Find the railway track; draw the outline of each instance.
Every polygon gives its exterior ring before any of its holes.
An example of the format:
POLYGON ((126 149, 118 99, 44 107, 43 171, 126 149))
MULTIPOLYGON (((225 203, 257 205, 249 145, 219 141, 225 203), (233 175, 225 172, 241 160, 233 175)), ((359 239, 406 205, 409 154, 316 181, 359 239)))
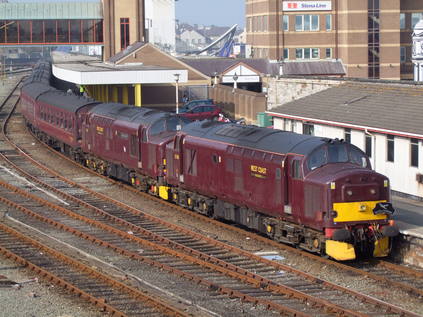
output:
MULTIPOLYGON (((92 211, 89 219, 95 218, 97 228, 112 222, 116 224, 112 229, 109 225, 108 231, 128 240, 139 243, 144 247, 151 247, 156 253, 159 248, 168 256, 172 255, 180 260, 205 267, 219 273, 216 281, 222 281, 222 273, 225 277, 222 283, 208 281, 203 282, 225 294, 260 303, 260 297, 270 297, 273 301, 261 302, 266 306, 281 312, 283 306, 286 313, 299 315, 304 307, 310 306, 308 314, 319 315, 331 314, 355 316, 377 315, 384 316, 418 316, 411 313, 361 294, 351 291, 280 264, 262 258, 220 242, 189 231, 154 218, 121 203, 109 199, 106 206, 106 197, 65 180, 57 175, 53 180, 44 170, 36 176, 25 175, 35 181, 41 183, 40 179, 52 181, 51 185, 43 184, 44 187, 62 197, 73 204, 68 208, 74 210, 87 209, 92 211), (250 287, 243 285, 235 284, 234 288, 227 287, 241 281, 250 287), (277 295, 282 304, 277 303, 277 295), (159 242, 152 246, 152 241, 159 242), (62 192, 68 190, 68 195, 62 192), (98 215, 93 217, 93 212, 98 215), (181 252, 176 254, 176 250, 181 252)), ((16 169, 22 164, 21 157, 22 152, 14 150, 3 153, 4 158, 12 161, 16 169)), ((180 272, 187 264, 177 267, 180 272)), ((18 189, 8 188, 12 192, 17 193, 18 189)), ((37 173, 31 166, 31 174, 37 173)), ((106 241, 91 237, 102 243, 106 241)), ((95 224, 87 220, 91 227, 95 224)), ((10 205, 11 201, 3 201, 10 205)), ((192 271, 192 267, 188 267, 188 271, 192 271)), ((23 164, 27 169, 29 164, 23 164)), ((126 247, 120 249, 129 251, 126 247)), ((210 275, 209 271, 203 274, 210 275)), ((44 206, 49 205, 44 201, 44 206)), ((1 195, 7 196, 5 192, 1 195)))
POLYGON ((191 316, 168 305, 159 299, 143 293, 136 289, 93 269, 81 262, 71 258, 30 238, 0 222, 0 253, 18 263, 24 265, 44 278, 74 293, 99 307, 104 311, 113 315, 122 317, 127 316, 191 316))
MULTIPOLYGON (((195 248, 182 246, 181 239, 187 240, 186 236, 173 237, 172 240, 163 238, 163 227, 161 235, 155 235, 150 232, 145 236, 140 233, 147 233, 139 227, 133 225, 125 226, 120 230, 115 226, 111 226, 105 223, 115 220, 122 225, 122 219, 111 219, 106 214, 102 222, 100 217, 86 217, 72 211, 77 206, 70 206, 66 209, 24 191, 5 182, 1 182, 0 199, 2 203, 19 210, 35 219, 62 229, 128 256, 141 258, 144 263, 147 257, 150 264, 178 274, 196 281, 204 284, 223 293, 262 305, 282 313, 300 316, 325 316, 330 314, 353 316, 387 316, 414 315, 394 307, 361 295, 349 293, 347 299, 341 288, 335 288, 323 281, 317 280, 312 281, 302 278, 306 275, 296 272, 278 271, 266 265, 261 266, 246 257, 242 258, 239 254, 230 254, 210 245, 199 245, 199 241, 190 241, 196 244, 195 248), (63 219, 63 215, 86 223, 84 229, 82 223, 76 225, 79 229, 72 228, 63 223, 69 223, 69 219, 63 219), (354 300, 351 295, 355 295, 357 299, 370 301, 368 306, 354 300), (137 256, 136 252, 141 246, 144 251, 142 257, 137 256), (24 206, 24 204, 39 211, 35 212, 24 206), (122 238, 118 245, 110 243, 122 238), (128 245, 127 241, 134 242, 133 246, 128 245), (165 263, 173 263, 169 267, 165 267, 165 263), (187 272, 197 272, 193 277, 188 276, 193 274, 187 272), (254 269, 255 274, 245 268, 254 269), (40 204, 34 208, 34 202, 40 204), (382 310, 374 306, 380 305, 382 310), (12 199, 22 203, 17 204, 12 199), (202 253, 206 248, 208 253, 202 253), (128 233, 128 229, 133 230, 128 233), (181 248, 184 252, 179 252, 181 248)), ((150 226, 155 225, 149 222, 150 226)))
MULTIPOLYGON (((99 307, 104 311, 114 316, 192 316, 192 315, 168 304, 159 298, 143 292, 122 282, 69 257, 64 254, 45 245, 7 226, 4 222, 0 224, 0 254, 22 264, 47 280, 56 284, 99 307)), ((15 88, 5 99, 1 107, 0 116, 3 120, 2 130, 4 131, 6 122, 19 99, 16 90, 20 83, 18 82, 15 88)), ((6 155, 12 157, 21 164, 26 163, 17 149, 11 146, 4 139, 0 141, 1 155, 4 159, 6 155)), ((18 176, 11 171, 0 165, 3 172, 7 171, 14 178, 18 176)), ((0 193, 0 199, 3 203, 6 199, 0 193)))
MULTIPOLYGON (((402 290, 419 298, 423 298, 423 281, 422 270, 381 260, 374 260, 368 263, 364 262, 349 265, 318 256, 296 248, 273 241, 266 237, 261 236, 247 230, 209 218, 182 207, 172 204, 161 199, 139 191, 128 185, 123 185, 119 182, 100 175, 87 168, 82 167, 87 171, 105 179, 109 182, 125 187, 128 190, 143 196, 145 198, 183 213, 214 226, 221 227, 229 231, 233 231, 245 237, 259 241, 275 249, 283 252, 294 253, 299 256, 330 266, 338 270, 354 274, 358 277, 371 279, 388 287, 393 287, 402 290)), ((47 149, 56 153, 73 164, 80 166, 65 156, 47 147, 47 149)))

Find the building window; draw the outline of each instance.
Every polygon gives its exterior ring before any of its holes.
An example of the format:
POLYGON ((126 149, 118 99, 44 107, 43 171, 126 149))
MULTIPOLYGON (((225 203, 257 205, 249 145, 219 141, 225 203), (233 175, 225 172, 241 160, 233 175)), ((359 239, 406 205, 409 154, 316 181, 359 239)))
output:
POLYGON ((367 134, 365 136, 365 152, 368 157, 372 157, 372 136, 367 134))
POLYGON ((419 140, 417 139, 412 138, 410 144, 410 165, 413 167, 418 167, 419 163, 419 149, 418 144, 419 146, 419 140))
POLYGON ((405 13, 400 13, 400 29, 405 29, 405 13))
POLYGON ((297 15, 295 19, 295 31, 318 31, 319 29, 319 16, 317 15, 297 15))
POLYGON ((328 31, 332 30, 332 16, 329 14, 328 13, 325 17, 326 25, 326 31, 328 31))
POLYGON ((326 48, 325 51, 325 57, 328 58, 332 58, 332 48, 326 48))
POLYGON ((283 19, 282 26, 284 31, 288 31, 289 29, 289 16, 287 15, 283 15, 282 18, 283 19))
POLYGON ((318 59, 319 57, 319 49, 317 48, 312 48, 311 51, 311 58, 314 59, 318 59))
POLYGON ((392 135, 387 135, 387 161, 392 162, 394 162, 394 136, 392 135))
POLYGON ((415 26, 420 20, 421 18, 422 20, 423 13, 412 13, 412 28, 413 30, 415 26))
POLYGON ((401 46, 400 49, 400 62, 406 62, 406 47, 401 46))
POLYGON ((283 51, 283 59, 289 59, 289 50, 288 48, 284 48, 283 51))
POLYGON ((309 123, 303 123, 303 134, 308 135, 314 135, 314 125, 309 123))
POLYGON ((121 18, 120 21, 120 30, 121 48, 122 50, 126 48, 126 47, 130 45, 130 41, 129 22, 129 18, 121 18))
POLYGON ((379 0, 368 0, 368 77, 376 79, 380 78, 380 5, 379 0))
POLYGON ((318 59, 319 57, 319 49, 317 48, 297 48, 296 51, 296 58, 299 59, 318 59))
POLYGON ((256 18, 257 28, 256 26, 256 31, 259 32, 262 30, 262 16, 257 16, 256 18))
POLYGON ((344 131, 344 140, 349 143, 351 143, 351 129, 349 128, 345 128, 344 131))

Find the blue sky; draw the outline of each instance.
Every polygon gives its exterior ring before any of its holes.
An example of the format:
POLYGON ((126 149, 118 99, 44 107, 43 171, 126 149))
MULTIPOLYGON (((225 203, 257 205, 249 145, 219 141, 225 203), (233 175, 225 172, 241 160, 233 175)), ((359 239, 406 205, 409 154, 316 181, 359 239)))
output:
POLYGON ((237 24, 241 27, 243 27, 245 23, 245 0, 176 0, 176 17, 181 22, 186 22, 192 24, 196 24, 209 25, 213 24, 219 26, 230 26, 237 24))

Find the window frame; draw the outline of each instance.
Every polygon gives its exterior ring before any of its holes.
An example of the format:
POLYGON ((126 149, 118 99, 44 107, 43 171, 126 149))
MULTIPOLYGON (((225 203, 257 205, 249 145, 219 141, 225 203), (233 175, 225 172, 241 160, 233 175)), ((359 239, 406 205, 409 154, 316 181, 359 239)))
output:
POLYGON ((386 160, 389 162, 394 162, 395 160, 395 139, 394 135, 387 135, 386 139, 387 141, 386 145, 387 147, 387 153, 386 160))
POLYGON ((405 46, 400 46, 400 62, 404 63, 405 62, 407 61, 407 51, 405 46))
POLYGON ((325 51, 325 58, 327 59, 331 59, 333 55, 332 56, 333 52, 333 49, 331 48, 326 48, 325 51), (329 49, 329 53, 330 53, 328 57, 328 51, 329 49))
POLYGON ((372 157, 372 148, 373 144, 372 136, 368 134, 365 134, 365 151, 364 151, 366 155, 370 158, 372 157))
POLYGON ((314 136, 315 134, 315 127, 313 123, 308 122, 304 122, 303 125, 303 131, 302 131, 304 135, 309 135, 314 136))
POLYGON ((344 128, 344 138, 345 142, 352 144, 351 143, 351 136, 352 132, 351 128, 344 128))
POLYGON ((332 29, 332 14, 326 14, 325 17, 325 30, 327 31, 331 31, 332 29))
POLYGON ((400 13, 400 30, 402 30, 406 29, 406 14, 404 13, 400 13))
POLYGON ((410 141, 410 166, 418 168, 419 166, 419 140, 414 138, 411 138, 410 141))
POLYGON ((282 30, 285 31, 289 31, 289 15, 283 15, 282 18, 282 30))

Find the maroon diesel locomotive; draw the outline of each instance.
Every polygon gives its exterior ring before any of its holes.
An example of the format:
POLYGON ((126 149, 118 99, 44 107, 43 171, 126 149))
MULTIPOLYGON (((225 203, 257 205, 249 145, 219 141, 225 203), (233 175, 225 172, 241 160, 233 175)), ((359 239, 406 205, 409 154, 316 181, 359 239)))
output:
POLYGON ((382 257, 389 255, 392 239, 399 232, 390 220, 393 210, 390 200, 389 180, 384 176, 373 171, 365 154, 355 146, 342 141, 297 134, 284 131, 212 121, 188 122, 183 118, 165 112, 113 103, 100 103, 93 100, 60 92, 49 85, 48 67, 38 66, 29 80, 25 82, 21 94, 21 106, 28 125, 42 140, 76 160, 104 175, 123 180, 142 190, 208 216, 229 220, 266 234, 273 239, 298 246, 309 251, 327 255, 338 260, 353 260, 360 254, 382 257))
POLYGON ((167 146, 166 158, 167 164, 167 182, 173 201, 202 213, 236 222, 264 233, 278 241, 290 243, 311 251, 326 254, 338 260, 354 259, 357 251, 379 257, 388 255, 390 248, 390 238, 399 233, 389 220, 393 210, 390 201, 389 181, 386 177, 371 170, 369 160, 363 152, 353 145, 341 141, 252 126, 245 126, 206 121, 193 123, 184 127, 167 146))

